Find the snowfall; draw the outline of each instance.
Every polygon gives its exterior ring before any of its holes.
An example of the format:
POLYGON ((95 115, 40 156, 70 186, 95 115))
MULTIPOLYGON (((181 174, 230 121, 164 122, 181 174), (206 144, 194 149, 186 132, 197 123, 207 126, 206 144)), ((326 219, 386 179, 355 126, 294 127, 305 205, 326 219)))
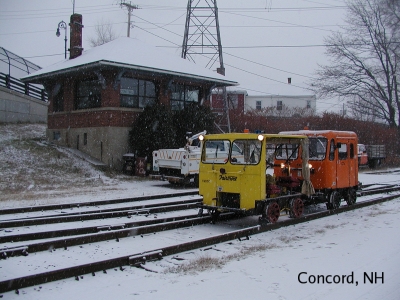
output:
MULTIPOLYGON (((20 289, 18 294, 14 291, 0 294, 3 299, 42 299, 46 300, 83 299, 255 299, 355 299, 400 300, 400 198, 387 202, 252 236, 247 240, 237 240, 179 254, 179 260, 166 256, 162 260, 146 263, 146 269, 126 266, 124 270, 110 269, 107 273, 83 274, 78 282, 74 277, 20 289), (325 283, 316 283, 316 278, 326 278, 325 283), (366 277, 374 276, 372 284, 366 277)), ((173 191, 168 183, 133 177, 128 180, 124 177, 105 178, 103 174, 90 170, 90 176, 101 178, 101 185, 60 190, 37 190, 30 184, 28 191, 0 196, 0 208, 57 203, 82 202, 167 193, 173 191)), ((360 172, 359 179, 363 184, 376 183, 398 183, 400 178, 400 170, 393 169, 383 173, 360 172)), ((5 262, 0 260, 0 273, 12 271, 5 262)), ((7 141, 6 134, 3 130, 1 142, 7 141)), ((34 254, 20 259, 35 259, 34 254)), ((3 154, 10 149, 5 147, 1 149, 3 154)))

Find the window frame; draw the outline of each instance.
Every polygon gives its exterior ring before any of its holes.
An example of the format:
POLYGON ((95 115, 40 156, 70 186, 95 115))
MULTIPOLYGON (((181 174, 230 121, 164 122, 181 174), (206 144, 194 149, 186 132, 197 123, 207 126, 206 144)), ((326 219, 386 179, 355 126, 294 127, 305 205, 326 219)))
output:
POLYGON ((77 81, 76 86, 75 106, 75 110, 89 109, 101 107, 102 101, 102 88, 100 82, 96 79, 88 79, 82 80, 77 81), (83 93, 86 87, 88 93, 83 93))
POLYGON ((217 140, 206 140, 203 142, 201 159, 202 163, 207 164, 226 164, 228 160, 230 152, 231 142, 231 141, 227 139, 221 139, 217 140), (219 145, 223 145, 223 149, 220 149, 224 155, 220 157, 218 157, 218 150, 219 145), (206 147, 209 146, 214 146, 215 143, 216 147, 206 147), (217 157, 210 157, 212 156, 216 155, 215 156, 217 157))
POLYGON ((256 139, 235 139, 232 143, 230 149, 230 153, 229 155, 232 165, 257 165, 260 163, 263 144, 260 140, 256 139), (238 150, 236 154, 237 157, 234 157, 234 150, 235 146, 238 150), (242 145, 243 149, 239 146, 242 145), (244 159, 241 161, 241 157, 244 159))
POLYGON ((53 112, 63 112, 64 110, 64 87, 65 86, 61 85, 59 90, 57 94, 53 96, 53 112))
POLYGON ((283 110, 283 101, 281 100, 277 100, 277 110, 279 111, 283 110))
POLYGON ((327 152, 328 146, 328 139, 325 137, 309 137, 309 160, 313 160, 317 161, 321 160, 325 160, 327 152), (318 156, 316 157, 310 155, 315 152, 311 150, 312 145, 312 141, 314 141, 317 140, 317 151, 315 154, 318 156), (325 148, 325 152, 324 152, 322 157, 319 156, 322 155, 322 152, 318 152, 318 146, 319 144, 323 146, 325 148))
POLYGON ((187 104, 192 103, 199 103, 199 98, 201 90, 200 87, 177 83, 172 83, 170 89, 170 105, 172 110, 183 110, 186 106, 187 104), (197 94, 196 97, 198 99, 193 99, 193 98, 188 95, 192 93, 197 94), (175 95, 179 95, 179 97, 174 97, 175 95))
POLYGON ((131 108, 136 108, 143 109, 147 106, 157 102, 157 95, 156 86, 154 82, 150 80, 143 79, 132 77, 125 77, 125 76, 121 78, 120 85, 120 107, 131 108), (131 81, 131 85, 124 81, 131 81))

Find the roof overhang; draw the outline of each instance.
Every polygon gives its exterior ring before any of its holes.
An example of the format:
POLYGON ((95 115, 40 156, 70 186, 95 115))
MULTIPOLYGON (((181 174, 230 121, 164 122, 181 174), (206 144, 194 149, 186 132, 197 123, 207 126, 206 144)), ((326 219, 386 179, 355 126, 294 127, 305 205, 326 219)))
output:
POLYGON ((32 83, 42 83, 46 81, 51 80, 56 77, 66 76, 72 74, 84 71, 98 70, 115 69, 124 69, 128 71, 134 71, 142 73, 151 73, 163 76, 167 76, 178 77, 193 80, 197 82, 205 82, 213 84, 217 87, 228 86, 235 86, 240 85, 234 81, 221 79, 199 75, 168 70, 136 65, 127 64, 104 60, 99 61, 66 68, 64 68, 45 73, 28 75, 20 79, 22 80, 20 81, 32 83))

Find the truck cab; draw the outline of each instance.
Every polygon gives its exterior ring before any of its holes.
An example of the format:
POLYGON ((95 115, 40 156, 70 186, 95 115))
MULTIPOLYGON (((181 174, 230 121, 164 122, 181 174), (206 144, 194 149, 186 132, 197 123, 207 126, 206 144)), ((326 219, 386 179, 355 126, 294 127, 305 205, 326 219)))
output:
POLYGON ((368 158, 366 146, 363 144, 358 144, 357 146, 358 160, 358 164, 361 165, 367 165, 368 163, 368 158))

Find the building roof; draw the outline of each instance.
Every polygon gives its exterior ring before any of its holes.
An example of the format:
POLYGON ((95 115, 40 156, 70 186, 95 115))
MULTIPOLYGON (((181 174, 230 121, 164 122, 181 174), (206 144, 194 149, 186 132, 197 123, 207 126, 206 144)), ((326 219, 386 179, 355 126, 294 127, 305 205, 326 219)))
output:
POLYGON ((83 52, 82 55, 73 59, 68 59, 44 68, 21 78, 22 81, 39 83, 54 76, 72 72, 83 71, 86 69, 94 67, 98 68, 117 67, 122 69, 156 73, 159 74, 189 78, 195 80, 209 81, 219 86, 229 86, 238 85, 237 82, 213 71, 197 65, 189 61, 165 52, 152 46, 147 45, 135 39, 125 37, 121 37, 102 45, 83 52))

